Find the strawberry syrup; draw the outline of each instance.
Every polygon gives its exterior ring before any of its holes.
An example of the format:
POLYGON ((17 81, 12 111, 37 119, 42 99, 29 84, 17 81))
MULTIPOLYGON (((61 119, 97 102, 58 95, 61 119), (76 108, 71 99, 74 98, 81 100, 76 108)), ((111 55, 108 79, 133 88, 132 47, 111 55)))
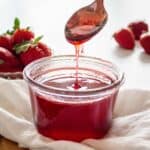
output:
POLYGON ((79 82, 78 76, 79 64, 79 56, 81 48, 80 50, 81 45, 80 47, 80 45, 75 45, 75 51, 76 61, 76 65, 75 72, 76 70, 75 76, 76 78, 74 83, 73 86, 74 89, 77 90, 81 88, 81 86, 79 82))
MULTIPOLYGON (((34 121, 37 128, 39 132, 43 135, 57 140, 60 139, 68 140, 81 141, 87 138, 101 138, 105 135, 109 128, 111 124, 112 118, 112 112, 116 98, 117 92, 115 92, 104 97, 93 99, 93 97, 88 96, 85 98, 77 98, 73 96, 67 97, 63 100, 57 96, 47 96, 37 92, 30 89, 30 91, 32 102, 34 121)), ((113 81, 108 76, 103 76, 103 79, 99 80, 92 78, 80 78, 81 83, 80 84, 81 88, 77 89, 80 91, 83 90, 87 90, 100 87, 104 87, 111 84, 113 81)), ((62 77, 54 79, 45 81, 41 84, 58 88, 58 87, 65 90, 70 90, 74 91, 71 85, 75 82, 73 77, 62 77)), ((76 95, 75 93, 72 95, 76 95)))

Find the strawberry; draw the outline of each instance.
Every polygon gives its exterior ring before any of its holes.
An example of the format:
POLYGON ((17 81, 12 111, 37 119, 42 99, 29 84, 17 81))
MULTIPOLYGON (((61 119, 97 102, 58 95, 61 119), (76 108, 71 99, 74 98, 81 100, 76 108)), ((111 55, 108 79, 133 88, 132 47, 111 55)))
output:
POLYGON ((132 31, 134 34, 136 40, 139 40, 141 35, 146 32, 148 32, 149 28, 148 30, 148 24, 143 21, 136 21, 138 22, 133 22, 128 25, 128 26, 132 31))
POLYGON ((21 43, 25 41, 28 41, 34 38, 34 33, 30 31, 27 29, 18 29, 13 33, 12 37, 12 41, 13 45, 15 45, 21 43))
POLYGON ((150 34, 145 34, 141 36, 140 41, 141 46, 143 47, 145 52, 148 54, 150 54, 150 34))
POLYGON ((21 43, 25 41, 28 41, 34 38, 34 34, 33 32, 29 30, 29 27, 22 29, 24 28, 20 28, 20 20, 17 18, 15 18, 14 23, 13 29, 14 30, 10 31, 9 30, 5 33, 11 35, 12 37, 11 36, 11 41, 13 45, 13 46, 17 44, 21 43))
POLYGON ((135 45, 135 41, 134 36, 131 30, 127 28, 128 29, 122 29, 114 34, 114 37, 117 42, 120 46, 121 47, 127 49, 133 49, 135 45))
POLYGON ((50 54, 51 52, 51 51, 47 45, 43 43, 39 42, 38 45, 38 47, 42 49, 46 55, 50 55, 49 54, 52 55, 50 54))
POLYGON ((20 66, 20 62, 18 60, 8 49, 1 47, 0 48, 0 68, 3 67, 16 67, 20 66))
POLYGON ((12 51, 11 37, 8 35, 1 35, 0 38, 0 47, 3 47, 11 51, 12 51))
POLYGON ((26 65, 33 61, 43 57, 51 56, 51 54, 50 49, 49 49, 45 47, 44 50, 42 47, 41 49, 41 44, 37 44, 36 46, 30 46, 27 51, 20 54, 20 58, 23 64, 26 65))
POLYGON ((14 50, 15 48, 17 54, 19 54, 20 59, 23 64, 26 65, 33 61, 43 57, 51 56, 51 49, 49 48, 44 44, 38 41, 43 37, 39 37, 37 38, 33 41, 28 41, 14 47, 14 50))

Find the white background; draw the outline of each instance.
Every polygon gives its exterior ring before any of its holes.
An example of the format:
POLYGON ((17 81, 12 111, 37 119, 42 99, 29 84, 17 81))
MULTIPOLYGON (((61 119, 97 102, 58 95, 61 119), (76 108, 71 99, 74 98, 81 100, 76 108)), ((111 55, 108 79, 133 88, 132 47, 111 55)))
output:
MULTIPOLYGON (((129 51, 118 48, 116 42, 113 41, 112 35, 115 31, 123 27, 126 27, 129 22, 137 20, 146 20, 150 25, 150 0, 105 0, 105 6, 108 12, 109 16, 109 20, 107 24, 103 30, 95 37, 84 46, 85 51, 85 55, 100 57, 111 61, 117 64, 126 74, 126 81, 123 87, 134 88, 141 88, 143 89, 150 88, 150 56, 146 55, 141 48, 138 43, 134 51, 129 51)), ((54 55, 63 54, 73 54, 74 50, 73 46, 67 43, 64 36, 64 27, 66 22, 73 12, 77 10, 81 7, 86 5, 92 2, 91 0, 0 0, 0 32, 2 33, 9 28, 11 28, 13 20, 16 16, 20 18, 22 22, 22 26, 31 26, 36 35, 44 35, 44 40, 54 51, 54 55)))

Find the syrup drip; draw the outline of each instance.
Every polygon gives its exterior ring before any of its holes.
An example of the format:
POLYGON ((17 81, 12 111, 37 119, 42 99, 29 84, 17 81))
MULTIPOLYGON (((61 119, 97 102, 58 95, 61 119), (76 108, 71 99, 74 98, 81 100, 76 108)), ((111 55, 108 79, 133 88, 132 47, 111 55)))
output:
POLYGON ((79 67, 79 56, 81 48, 81 46, 79 45, 75 45, 75 49, 76 63, 76 69, 75 67, 76 73, 75 72, 76 79, 74 85, 73 83, 73 87, 76 91, 77 90, 81 88, 79 81, 78 73, 79 67))

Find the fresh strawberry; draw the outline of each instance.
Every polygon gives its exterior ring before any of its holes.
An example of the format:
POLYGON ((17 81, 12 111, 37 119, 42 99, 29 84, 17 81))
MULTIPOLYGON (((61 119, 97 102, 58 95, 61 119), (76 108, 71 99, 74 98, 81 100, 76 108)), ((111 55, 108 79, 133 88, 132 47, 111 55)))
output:
POLYGON ((53 55, 51 53, 51 49, 49 48, 44 44, 38 41, 43 37, 39 37, 37 38, 33 41, 27 41, 19 45, 16 45, 14 48, 17 54, 19 54, 20 59, 23 64, 26 65, 35 60, 40 58, 49 56, 53 55))
POLYGON ((148 24, 143 21, 136 21, 138 22, 133 22, 128 25, 128 26, 132 31, 134 34, 136 40, 139 40, 141 35, 146 32, 148 32, 149 28, 148 29, 148 24))
POLYGON ((120 46, 121 47, 127 49, 133 49, 135 45, 135 41, 134 36, 131 30, 129 29, 121 29, 121 30, 115 33, 114 36, 115 39, 120 46))
POLYGON ((13 45, 15 45, 21 43, 25 41, 28 41, 34 38, 34 33, 27 29, 18 29, 13 33, 12 37, 12 41, 13 45))
POLYGON ((23 64, 26 65, 33 61, 43 57, 51 56, 51 52, 50 49, 44 48, 45 49, 41 48, 41 44, 37 44, 36 46, 30 46, 27 51, 20 54, 20 58, 23 64))
POLYGON ((8 35, 1 35, 0 38, 0 47, 3 47, 11 51, 12 51, 11 37, 8 35))
POLYGON ((49 55, 47 56, 51 55, 51 51, 49 47, 45 44, 41 42, 39 42, 38 45, 38 47, 42 49, 46 55, 49 55))
POLYGON ((19 44, 25 41, 28 41, 34 38, 34 34, 33 32, 29 30, 29 27, 25 28, 20 28, 20 20, 17 18, 15 18, 14 23, 13 30, 11 31, 7 30, 9 31, 5 32, 13 37, 11 39, 13 46, 17 44, 19 44))
POLYGON ((0 68, 3 67, 9 67, 7 66, 12 67, 16 67, 20 66, 20 62, 18 60, 9 50, 2 47, 0 47, 0 68))
POLYGON ((150 34, 145 34, 141 36, 140 41, 141 46, 143 47, 145 52, 148 54, 150 54, 150 34))

